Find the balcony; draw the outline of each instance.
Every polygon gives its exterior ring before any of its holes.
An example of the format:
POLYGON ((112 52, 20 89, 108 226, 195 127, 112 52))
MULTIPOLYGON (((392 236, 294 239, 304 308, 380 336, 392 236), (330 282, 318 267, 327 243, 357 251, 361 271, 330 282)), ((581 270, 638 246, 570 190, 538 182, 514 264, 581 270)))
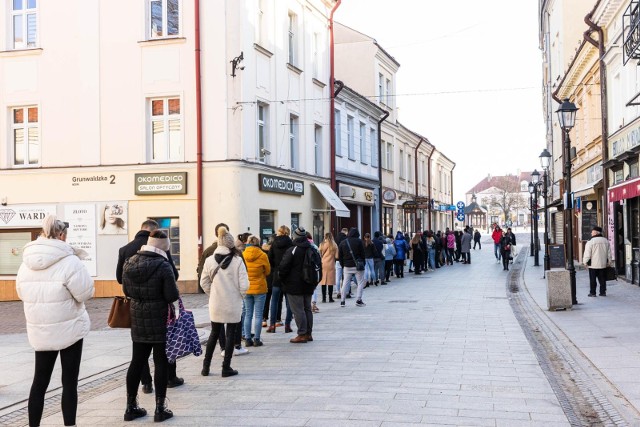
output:
POLYGON ((630 59, 640 59, 640 0, 631 0, 631 1, 623 16, 623 35, 624 45, 623 52, 624 56, 623 59, 625 66, 630 59))

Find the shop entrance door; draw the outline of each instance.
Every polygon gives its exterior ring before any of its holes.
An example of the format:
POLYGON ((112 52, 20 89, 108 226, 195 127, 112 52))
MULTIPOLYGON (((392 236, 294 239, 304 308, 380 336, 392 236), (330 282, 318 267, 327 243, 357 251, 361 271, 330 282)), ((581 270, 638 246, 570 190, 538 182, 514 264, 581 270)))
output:
POLYGON ((275 215, 275 211, 264 210, 260 210, 260 238, 262 244, 266 243, 271 236, 275 234, 275 220, 274 222, 275 215))
POLYGON ((614 212, 615 224, 614 226, 616 231, 615 235, 616 261, 616 267, 618 274, 625 275, 625 264, 624 231, 623 206, 618 202, 614 202, 614 212))

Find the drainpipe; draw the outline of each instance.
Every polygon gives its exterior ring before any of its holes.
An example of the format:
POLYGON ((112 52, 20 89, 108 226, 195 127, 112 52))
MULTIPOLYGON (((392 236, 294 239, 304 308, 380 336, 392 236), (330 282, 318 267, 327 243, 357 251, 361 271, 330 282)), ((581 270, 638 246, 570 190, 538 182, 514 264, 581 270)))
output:
POLYGON ((428 221, 428 230, 431 230, 432 203, 431 182, 431 159, 433 154, 436 150, 435 146, 432 145, 433 149, 430 154, 428 158, 428 164, 427 162, 428 172, 428 191, 429 207, 428 212, 429 210, 428 221))
MULTIPOLYGON (((341 5, 341 0, 337 0, 330 12, 329 19, 330 45, 330 71, 329 88, 331 96, 330 107, 330 126, 331 130, 330 141, 330 172, 331 188, 335 191, 337 191, 336 177, 335 140, 335 96, 337 95, 335 92, 335 69, 334 46, 334 25, 333 16, 336 10, 341 5)), ((336 218, 335 211, 332 210, 330 222, 330 229, 336 236, 336 231, 335 227, 336 223, 336 218)), ((339 90, 342 90, 342 85, 339 90)))
MULTIPOLYGON (((604 164, 608 159, 608 116, 607 93, 607 82, 606 65, 604 59, 605 54, 604 35, 603 29, 595 24, 592 20, 593 15, 600 2, 599 0, 593 10, 586 16, 584 21, 591 28, 584 33, 585 40, 599 49, 599 64, 600 78, 601 100, 601 120, 602 136, 601 140, 602 154, 602 163, 604 164), (591 32, 597 32, 598 36, 598 41, 594 40, 591 36, 591 32)), ((606 194, 609 184, 609 174, 603 169, 602 177, 603 183, 603 188, 605 189, 604 206, 602 206, 603 216, 603 229, 605 229, 604 236, 608 235, 608 198, 606 194)))
MULTIPOLYGON (((415 193, 415 197, 419 197, 418 172, 418 151, 421 145, 424 141, 425 140, 421 137, 420 136, 420 140, 417 145, 414 152, 414 181, 415 193)), ((417 222, 418 214, 418 210, 416 209, 415 218, 417 222)), ((424 228, 424 224, 421 224, 421 228, 424 228)), ((415 232, 418 232, 417 228, 416 228, 415 232)))
MULTIPOLYGON (((454 164, 451 171, 451 205, 455 204, 454 203, 453 194, 453 170, 454 170, 456 165, 454 164)), ((452 211, 451 224, 451 230, 454 230, 454 212, 456 211, 452 211)))
POLYGON ((195 0, 194 6, 195 8, 195 64, 196 104, 196 140, 197 164, 196 168, 197 178, 197 224, 198 246, 198 260, 201 256, 203 251, 203 180, 203 167, 202 152, 203 148, 202 139, 202 104, 201 71, 201 57, 200 34, 200 0, 195 0))
POLYGON ((382 182, 382 169, 380 165, 381 161, 382 151, 381 145, 382 141, 381 134, 381 128, 382 122, 386 120, 390 114, 390 112, 385 110, 382 116, 378 121, 377 125, 378 143, 378 163, 379 161, 378 169, 379 191, 378 197, 379 201, 379 218, 380 232, 383 233, 383 200, 382 195, 383 191, 382 182))

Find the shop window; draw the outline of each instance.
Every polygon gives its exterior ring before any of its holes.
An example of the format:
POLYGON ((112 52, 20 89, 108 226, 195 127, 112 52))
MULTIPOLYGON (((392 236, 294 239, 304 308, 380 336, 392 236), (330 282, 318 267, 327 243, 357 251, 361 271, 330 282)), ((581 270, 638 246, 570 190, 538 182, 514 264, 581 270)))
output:
POLYGON ((41 230, 22 230, 0 231, 0 275, 16 275, 22 262, 23 249, 26 244, 36 239, 41 230))
POLYGON ((275 234, 275 212, 266 210, 260 210, 260 233, 261 243, 267 243, 270 237, 275 234))
POLYGON ((639 176, 639 164, 636 160, 636 162, 632 163, 629 164, 629 178, 634 178, 639 176))
POLYGON ((292 213, 291 216, 291 233, 293 236, 293 232, 300 226, 300 214, 298 213, 292 213))
POLYGON ((171 217, 156 217, 154 218, 149 218, 158 222, 160 230, 164 232, 170 239, 170 253, 174 262, 176 269, 180 270, 180 233, 179 218, 171 217))
POLYGON ((313 213, 313 232, 312 236, 315 243, 319 246, 324 239, 324 213, 313 213))

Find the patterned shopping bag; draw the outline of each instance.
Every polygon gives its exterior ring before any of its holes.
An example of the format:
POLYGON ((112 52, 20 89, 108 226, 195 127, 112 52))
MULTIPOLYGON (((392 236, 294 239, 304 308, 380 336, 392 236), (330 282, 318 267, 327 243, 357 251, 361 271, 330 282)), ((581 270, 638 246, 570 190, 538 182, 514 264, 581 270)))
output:
POLYGON ((167 321, 166 348, 166 354, 170 363, 174 363, 176 359, 185 355, 192 353, 196 356, 202 355, 202 350, 195 324, 193 312, 185 310, 181 297, 179 299, 179 316, 176 318, 174 310, 170 309, 167 321))

